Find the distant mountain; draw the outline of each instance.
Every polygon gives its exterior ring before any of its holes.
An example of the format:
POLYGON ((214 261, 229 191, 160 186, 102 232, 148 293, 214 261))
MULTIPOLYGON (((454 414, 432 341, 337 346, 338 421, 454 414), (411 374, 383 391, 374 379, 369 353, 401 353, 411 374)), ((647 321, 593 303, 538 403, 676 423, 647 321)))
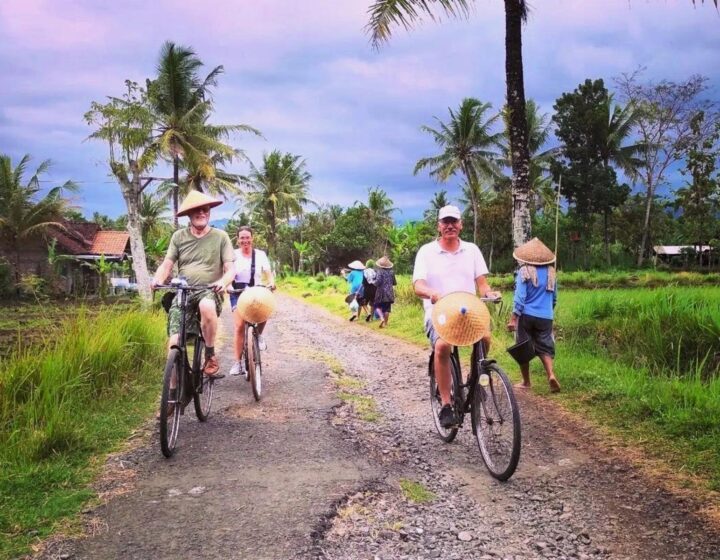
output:
POLYGON ((225 227, 229 221, 228 219, 219 219, 215 220, 210 220, 210 225, 216 228, 221 229, 225 229, 225 227))

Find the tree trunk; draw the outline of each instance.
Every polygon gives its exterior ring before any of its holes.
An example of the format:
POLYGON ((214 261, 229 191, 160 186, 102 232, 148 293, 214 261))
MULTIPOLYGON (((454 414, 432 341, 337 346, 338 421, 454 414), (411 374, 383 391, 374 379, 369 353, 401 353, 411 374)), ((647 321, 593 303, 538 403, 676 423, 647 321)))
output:
POLYGON ((609 215, 608 217, 609 210, 606 208, 604 212, 604 249, 607 267, 611 267, 611 259, 609 247, 609 215))
POLYGON ((646 248, 650 232, 650 219, 652 204, 654 193, 654 186, 650 177, 647 177, 647 196, 643 228, 637 263, 638 267, 642 266, 645 255, 646 248))
POLYGON ((126 228, 128 229, 133 269, 141 298, 147 302, 152 300, 150 285, 150 279, 148 271, 145 250, 141 232, 140 207, 140 200, 142 191, 140 173, 136 166, 131 163, 131 177, 127 176, 121 167, 115 168, 111 166, 114 174, 119 182, 126 205, 128 219, 126 228))
POLYGON ((509 137, 513 177, 512 182, 513 211, 512 216, 512 228, 513 242, 516 247, 528 241, 531 235, 529 166, 530 157, 529 152, 524 87, 522 52, 522 26, 523 14, 520 0, 505 0, 506 30, 506 78, 509 137))
POLYGON ((179 207, 179 158, 176 154, 173 159, 173 182, 174 184, 172 188, 173 214, 173 221, 174 229, 178 230, 178 219, 177 214, 179 207))

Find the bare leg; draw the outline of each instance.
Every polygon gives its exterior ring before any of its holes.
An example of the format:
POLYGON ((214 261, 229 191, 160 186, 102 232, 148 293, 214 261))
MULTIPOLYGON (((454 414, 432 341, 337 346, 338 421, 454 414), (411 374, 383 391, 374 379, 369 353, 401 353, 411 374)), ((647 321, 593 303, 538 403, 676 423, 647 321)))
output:
POLYGON ((560 392, 560 385, 555 376, 553 368, 553 358, 547 355, 538 355, 545 369, 550 387, 551 392, 560 392))
POLYGON ((520 368, 523 380, 523 381, 515 386, 519 387, 526 388, 531 388, 530 373, 530 366, 529 362, 524 364, 520 365, 520 368))
POLYGON ((215 340, 217 329, 217 324, 218 320, 215 303, 214 301, 207 299, 202 299, 199 304, 199 309, 201 320, 201 328, 205 342, 207 347, 214 347, 215 340))
POLYGON ((434 366, 436 381, 440 393, 442 405, 452 404, 451 386, 452 382, 450 368, 450 359, 452 346, 442 340, 438 340, 435 345, 434 366))
POLYGON ((383 319, 381 324, 380 327, 385 327, 388 325, 388 321, 390 313, 389 312, 385 312, 384 314, 383 312, 383 319))
POLYGON ((245 325, 244 321, 240 316, 237 310, 234 313, 234 355, 236 361, 240 361, 242 354, 244 346, 244 333, 245 325))

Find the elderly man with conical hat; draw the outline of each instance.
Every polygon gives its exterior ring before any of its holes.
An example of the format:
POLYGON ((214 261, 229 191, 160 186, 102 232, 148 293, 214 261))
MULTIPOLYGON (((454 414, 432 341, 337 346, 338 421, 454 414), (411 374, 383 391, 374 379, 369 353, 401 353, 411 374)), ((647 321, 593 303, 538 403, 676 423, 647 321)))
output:
MULTIPOLYGON (((555 255, 544 243, 536 237, 514 250, 513 255, 520 265, 516 275, 515 289, 512 314, 508 324, 508 330, 517 332, 517 341, 522 342, 528 339, 532 340, 536 354, 544 365, 551 392, 560 392, 560 384, 556 378, 553 366, 555 351, 553 332, 554 309, 557 301, 557 290, 555 264, 555 255)), ((528 389, 531 385, 529 363, 520 364, 523 381, 515 386, 528 389)))
POLYGON ((439 235, 437 239, 421 247, 417 253, 413 274, 413 285, 415 293, 424 300, 425 316, 425 329, 433 350, 434 370, 442 404, 439 414, 440 424, 446 429, 458 424, 459 420, 452 405, 451 386, 451 361, 452 345, 438 336, 432 324, 432 313, 434 304, 442 297, 453 292, 465 292, 491 298, 501 297, 499 293, 492 291, 485 277, 489 272, 482 254, 477 245, 461 240, 460 235, 463 226, 460 211, 456 206, 449 205, 439 209, 437 226, 439 235))
MULTIPOLYGON (((210 226, 210 210, 223 203, 194 189, 184 200, 177 213, 177 217, 188 216, 190 221, 188 227, 179 229, 172 235, 165 259, 157 270, 152 281, 152 287, 167 281, 177 264, 177 275, 184 277, 190 285, 208 285, 208 289, 188 292, 188 310, 186 316, 186 322, 190 332, 197 331, 197 319, 199 313, 200 325, 206 346, 206 353, 203 368, 204 374, 209 377, 223 377, 219 373, 219 365, 214 346, 219 316, 223 305, 222 294, 225 286, 231 282, 235 273, 233 264, 235 257, 231 241, 226 232, 210 226)), ((179 298, 175 298, 169 310, 168 325, 169 347, 177 343, 180 326, 179 298)))

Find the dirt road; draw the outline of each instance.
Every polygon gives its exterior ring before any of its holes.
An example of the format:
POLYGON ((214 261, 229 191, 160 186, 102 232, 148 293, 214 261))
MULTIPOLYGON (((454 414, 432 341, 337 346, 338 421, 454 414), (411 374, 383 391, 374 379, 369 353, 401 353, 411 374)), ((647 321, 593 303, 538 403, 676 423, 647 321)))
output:
MULTIPOLYGON (((218 384, 213 414, 206 424, 197 423, 192 412, 183 417, 178 448, 172 460, 162 458, 156 438, 115 460, 113 472, 130 472, 131 490, 88 514, 91 535, 83 540, 54 542, 41 557, 66 559, 129 558, 379 559, 612 558, 720 558, 720 535, 695 511, 697 506, 668 494, 601 445, 589 429, 574 424, 541 399, 522 396, 523 452, 517 473, 507 484, 498 483, 487 475, 468 427, 448 446, 434 436, 428 410, 426 370, 427 350, 388 338, 281 295, 280 310, 268 328, 263 401, 255 403, 244 379, 227 377, 218 384), (400 488, 402 482, 430 492, 426 503, 412 502, 400 488), (375 421, 365 421, 347 400, 370 409, 375 421), (347 382, 339 389, 331 378, 332 369, 347 382)), ((231 364, 230 315, 223 313, 225 341, 221 356, 224 369, 231 364)))

